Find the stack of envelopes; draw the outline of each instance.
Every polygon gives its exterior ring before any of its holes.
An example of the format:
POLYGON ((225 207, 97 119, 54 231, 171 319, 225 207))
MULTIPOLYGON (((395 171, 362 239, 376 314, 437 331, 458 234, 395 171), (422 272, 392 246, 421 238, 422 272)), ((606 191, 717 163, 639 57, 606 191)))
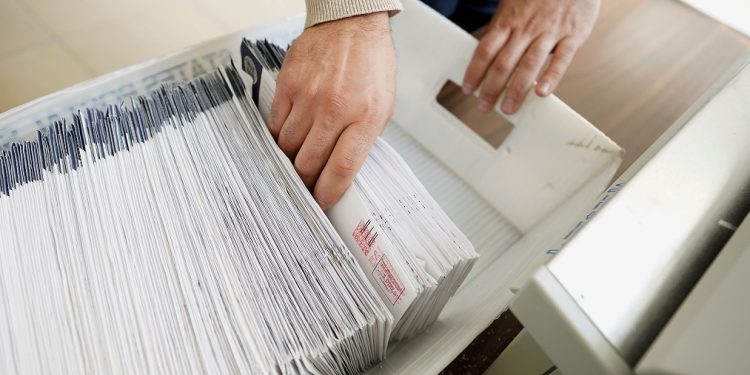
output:
POLYGON ((382 139, 377 141, 359 175, 340 203, 326 213, 321 211, 267 130, 262 114, 267 114, 275 73, 283 60, 284 50, 268 43, 243 43, 245 74, 231 66, 184 84, 164 86, 155 92, 103 110, 88 108, 77 111, 70 122, 56 122, 31 142, 13 144, 0 155, 0 373, 355 373, 384 358, 389 339, 410 336, 432 324, 477 257, 470 243, 433 200, 400 157, 382 139))

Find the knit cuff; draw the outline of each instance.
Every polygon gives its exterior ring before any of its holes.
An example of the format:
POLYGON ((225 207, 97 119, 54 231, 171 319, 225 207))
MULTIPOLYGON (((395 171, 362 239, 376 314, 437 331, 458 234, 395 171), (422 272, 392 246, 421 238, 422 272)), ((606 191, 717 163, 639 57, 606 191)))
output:
POLYGON ((391 17, 403 9, 400 0, 306 0, 307 14, 305 28, 321 23, 354 16, 387 11, 391 17))

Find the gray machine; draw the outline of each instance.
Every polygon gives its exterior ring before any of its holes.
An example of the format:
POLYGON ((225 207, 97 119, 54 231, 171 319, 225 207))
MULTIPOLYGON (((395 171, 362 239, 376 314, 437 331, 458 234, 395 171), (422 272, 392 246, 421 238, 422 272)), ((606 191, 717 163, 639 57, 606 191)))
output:
POLYGON ((746 218, 750 209, 750 63, 740 64, 650 148, 613 186, 583 226, 579 228, 559 254, 536 272, 518 294, 511 308, 536 343, 561 373, 570 374, 750 374, 750 218, 746 218))

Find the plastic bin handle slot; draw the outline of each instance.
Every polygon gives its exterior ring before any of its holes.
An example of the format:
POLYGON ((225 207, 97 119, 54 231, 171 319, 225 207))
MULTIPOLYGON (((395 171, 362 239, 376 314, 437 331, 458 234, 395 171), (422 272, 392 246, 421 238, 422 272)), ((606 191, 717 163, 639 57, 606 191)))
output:
POLYGON ((440 90, 436 98, 437 102, 444 108, 475 133, 489 145, 494 149, 500 148, 514 127, 507 119, 498 112, 481 113, 477 108, 479 101, 476 95, 467 95, 463 94, 461 87, 451 80, 447 80, 440 90))

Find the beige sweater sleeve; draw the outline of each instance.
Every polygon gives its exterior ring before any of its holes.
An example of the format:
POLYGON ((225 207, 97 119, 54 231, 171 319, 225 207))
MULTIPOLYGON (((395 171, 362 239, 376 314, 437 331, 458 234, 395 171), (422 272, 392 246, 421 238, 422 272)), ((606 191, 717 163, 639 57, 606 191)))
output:
POLYGON ((353 16, 385 11, 389 12, 391 16, 403 9, 400 0, 306 0, 307 14, 305 28, 321 23, 353 16))

